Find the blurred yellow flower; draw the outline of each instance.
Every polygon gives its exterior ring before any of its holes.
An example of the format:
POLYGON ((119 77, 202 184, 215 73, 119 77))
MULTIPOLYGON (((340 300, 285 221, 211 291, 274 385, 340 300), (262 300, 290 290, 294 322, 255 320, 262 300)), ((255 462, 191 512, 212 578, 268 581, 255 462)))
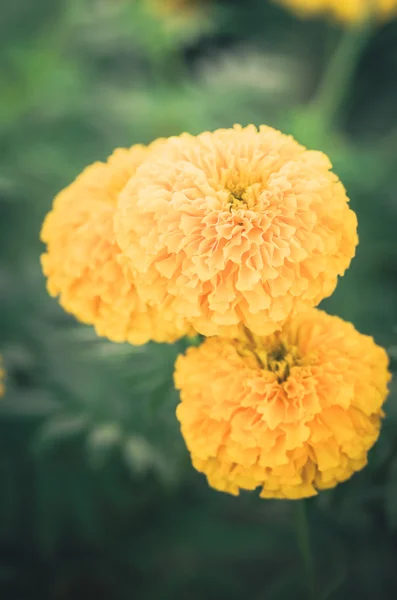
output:
POLYGON ((383 414, 382 406, 387 395, 387 384, 390 378, 386 352, 369 337, 358 333, 352 324, 318 310, 311 309, 286 323, 281 332, 265 338, 248 333, 238 339, 209 338, 198 348, 191 348, 176 361, 175 384, 181 392, 181 402, 177 409, 177 416, 195 468, 206 475, 209 483, 215 489, 237 495, 240 489, 252 490, 261 487, 261 497, 297 499, 314 495, 320 490, 333 487, 364 467, 367 462, 367 453, 377 439, 383 414))
POLYGON ((97 333, 117 342, 127 341, 134 344, 142 344, 151 339, 161 342, 174 340, 184 334, 171 323, 164 321, 159 311, 144 304, 136 292, 133 274, 125 265, 114 237, 113 220, 118 194, 149 152, 148 148, 138 145, 128 149, 117 149, 105 163, 97 162, 90 166, 68 187, 59 193, 54 202, 53 208, 44 221, 40 239, 47 245, 47 251, 42 257, 43 272, 48 279, 47 285, 50 295, 59 297, 60 305, 82 322, 94 325, 97 333))
POLYGON ((171 138, 154 150, 120 194, 115 220, 116 240, 132 268, 136 269, 136 279, 141 298, 156 305, 167 303, 167 318, 182 328, 189 322, 202 335, 237 336, 242 324, 262 336, 281 328, 286 319, 298 312, 316 305, 335 290, 338 275, 343 275, 354 255, 358 241, 356 214, 350 209, 343 185, 330 170, 331 164, 323 153, 307 150, 292 138, 264 125, 258 129, 252 125, 203 133, 196 137, 186 134, 171 138))
POLYGON ((337 19, 344 22, 351 23, 365 19, 371 16, 380 19, 385 19, 390 18, 397 14, 397 0, 275 0, 280 4, 284 5, 303 17, 326 13, 331 15, 337 19))
POLYGON ((144 0, 147 4, 151 11, 160 16, 165 15, 169 15, 185 13, 190 13, 197 9, 198 4, 199 4, 197 0, 144 0))
POLYGON ((188 39, 196 36, 198 32, 201 32, 211 28, 211 19, 204 0, 142 0, 148 14, 157 21, 160 26, 160 31, 168 33, 173 38, 175 35, 177 40, 180 37, 188 39))

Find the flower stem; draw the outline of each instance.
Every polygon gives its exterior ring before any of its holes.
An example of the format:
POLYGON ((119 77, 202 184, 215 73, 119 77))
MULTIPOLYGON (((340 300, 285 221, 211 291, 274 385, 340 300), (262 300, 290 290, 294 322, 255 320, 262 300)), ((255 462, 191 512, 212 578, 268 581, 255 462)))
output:
POLYGON ((299 549, 301 556, 304 569, 308 595, 308 600, 316 600, 316 590, 315 581, 314 564, 310 541, 310 535, 306 509, 306 505, 305 500, 299 500, 294 503, 295 515, 295 525, 299 549))
POLYGON ((188 347, 191 346, 200 346, 204 339, 203 335, 197 334, 193 336, 188 336, 184 338, 186 342, 186 346, 188 347))
POLYGON ((369 17, 349 27, 343 35, 326 68, 316 94, 310 106, 310 112, 313 111, 319 115, 325 129, 328 129, 335 119, 346 97, 349 87, 360 57, 365 46, 372 32, 372 22, 369 17))

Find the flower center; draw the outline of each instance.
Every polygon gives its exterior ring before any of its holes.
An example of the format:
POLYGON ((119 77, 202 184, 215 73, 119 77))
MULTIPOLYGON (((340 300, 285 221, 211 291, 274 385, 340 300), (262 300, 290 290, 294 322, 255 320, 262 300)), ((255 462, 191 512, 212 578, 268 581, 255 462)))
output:
POLYGON ((264 340, 255 336, 247 329, 245 329, 246 341, 242 346, 239 352, 242 356, 250 355, 254 357, 258 365, 261 369, 275 373, 279 384, 288 378, 292 367, 301 363, 301 358, 297 346, 287 346, 280 338, 278 333, 273 334, 264 340))
POLYGON ((281 341, 279 346, 267 353, 267 362, 266 366, 267 370, 275 373, 279 382, 280 383, 286 380, 289 376, 291 367, 299 363, 299 355, 296 347, 287 348, 281 341))
POLYGON ((230 191, 228 203, 229 211, 236 210, 247 207, 247 203, 244 198, 244 194, 245 190, 242 188, 237 188, 232 191, 230 191))

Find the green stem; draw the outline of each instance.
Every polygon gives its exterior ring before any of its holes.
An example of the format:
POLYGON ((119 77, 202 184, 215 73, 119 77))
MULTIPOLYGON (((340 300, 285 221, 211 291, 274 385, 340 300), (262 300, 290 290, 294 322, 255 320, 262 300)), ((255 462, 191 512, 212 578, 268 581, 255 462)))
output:
POLYGON ((315 575, 313 558, 310 541, 310 535, 308 521, 307 517, 305 500, 300 500, 295 502, 295 524, 298 544, 301 556, 305 574, 305 579, 307 586, 308 598, 311 600, 316 600, 315 575))
POLYGON ((336 118, 337 114, 345 99, 355 70, 363 50, 372 32, 372 20, 368 18, 348 28, 339 43, 327 66, 323 77, 313 101, 311 102, 310 110, 318 114, 324 124, 324 128, 328 128, 336 118))
POLYGON ((196 346, 196 347, 201 345, 204 339, 204 337, 202 335, 198 334, 197 335, 185 337, 186 345, 187 347, 192 346, 196 346))

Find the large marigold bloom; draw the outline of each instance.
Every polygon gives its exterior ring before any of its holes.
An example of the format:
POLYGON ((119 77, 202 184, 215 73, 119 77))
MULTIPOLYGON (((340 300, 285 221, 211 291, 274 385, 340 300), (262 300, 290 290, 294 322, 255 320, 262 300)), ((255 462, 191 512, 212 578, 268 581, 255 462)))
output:
POLYGON ((94 325, 97 333, 118 342, 127 341, 134 344, 142 344, 151 339, 158 341, 172 341, 184 334, 171 323, 164 320, 160 311, 146 305, 136 292, 132 271, 125 265, 114 235, 113 219, 119 192, 150 152, 147 147, 137 145, 129 149, 118 149, 111 155, 106 163, 97 162, 90 166, 68 187, 59 193, 54 202, 53 208, 44 221, 40 239, 47 244, 47 251, 42 257, 43 272, 48 278, 47 287, 51 296, 59 296, 59 300, 64 309, 74 315, 82 322, 94 325))
POLYGON ((381 20, 385 20, 391 18, 397 14, 397 0, 275 0, 280 4, 284 5, 303 17, 326 13, 331 15, 338 20, 347 23, 352 23, 372 17, 381 20))
POLYGON ((175 385, 181 391, 181 402, 177 409, 177 416, 195 468, 206 475, 210 485, 216 489, 238 495, 240 489, 252 490, 261 487, 261 497, 294 499, 315 495, 317 491, 335 486, 366 465, 368 452, 378 437, 389 378, 387 354, 369 337, 358 333, 351 324, 313 308, 286 323, 282 331, 265 338, 247 333, 238 339, 209 338, 198 348, 191 348, 176 360, 175 385))
POLYGON ((269 127, 236 127, 195 136, 187 134, 171 138, 149 157, 122 191, 115 219, 116 238, 125 255, 136 268, 140 292, 144 298, 157 304, 167 301, 169 318, 182 323, 187 320, 200 334, 236 336, 241 323, 260 335, 267 335, 280 328, 286 319, 297 312, 316 305, 334 291, 338 276, 343 274, 354 255, 357 242, 356 216, 349 208, 344 186, 330 170, 331 164, 323 153, 307 150, 293 139, 269 127))

